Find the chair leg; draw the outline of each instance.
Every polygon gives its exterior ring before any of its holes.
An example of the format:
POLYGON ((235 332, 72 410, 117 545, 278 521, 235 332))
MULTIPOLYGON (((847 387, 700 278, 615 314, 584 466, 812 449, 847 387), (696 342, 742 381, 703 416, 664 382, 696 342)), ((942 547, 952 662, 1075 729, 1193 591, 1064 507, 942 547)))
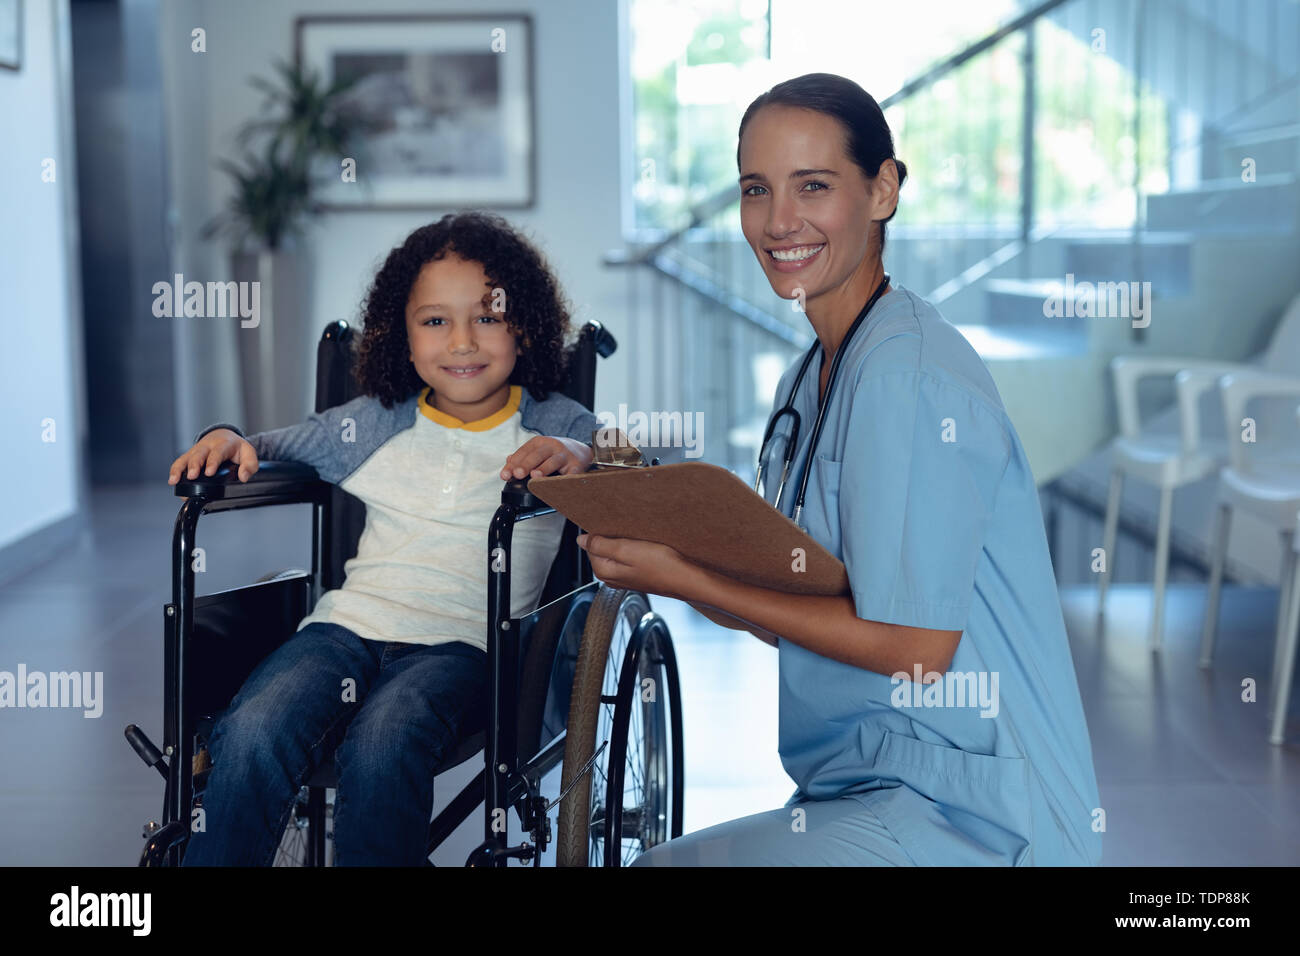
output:
POLYGON ((1103 551, 1104 569, 1100 572, 1097 613, 1099 617, 1104 616, 1106 595, 1114 566, 1118 519, 1124 476, 1122 471, 1117 468, 1112 470, 1110 481, 1103 537, 1103 551))
POLYGON ((1274 746, 1284 743, 1284 732, 1292 680, 1296 662, 1297 646, 1300 642, 1300 561, 1293 550, 1289 607, 1283 631, 1284 639, 1280 651, 1279 667, 1274 671, 1273 714, 1269 740, 1274 746))
POLYGON ((1216 511, 1215 525, 1211 540, 1212 554, 1211 572, 1208 584, 1207 602, 1203 626, 1200 661, 1200 667, 1207 668, 1211 665, 1218 627, 1219 608, 1222 580, 1229 540, 1231 521, 1231 507, 1226 504, 1220 504, 1216 511))
POLYGON ((1280 671, 1284 645, 1287 637, 1286 626, 1290 606, 1294 598, 1292 582, 1296 556, 1292 546, 1295 531, 1283 530, 1280 534, 1283 547, 1279 585, 1278 609, 1275 629, 1274 652, 1272 667, 1273 681, 1275 687, 1280 671))
POLYGON ((1163 616, 1168 570, 1171 527, 1173 487, 1167 486, 1161 489, 1153 582, 1153 609, 1149 642, 1152 650, 1160 650, 1163 632, 1163 616))

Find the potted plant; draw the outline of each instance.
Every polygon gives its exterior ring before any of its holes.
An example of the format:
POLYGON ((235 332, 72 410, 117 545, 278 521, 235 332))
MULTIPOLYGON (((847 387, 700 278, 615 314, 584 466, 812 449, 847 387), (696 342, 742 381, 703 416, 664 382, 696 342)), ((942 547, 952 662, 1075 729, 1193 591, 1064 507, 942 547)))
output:
POLYGON ((315 189, 353 150, 364 122, 349 106, 346 95, 357 79, 344 76, 325 87, 318 75, 301 65, 275 62, 278 84, 254 76, 249 83, 266 94, 259 117, 242 124, 235 140, 243 161, 220 160, 216 165, 230 176, 234 187, 225 209, 202 228, 203 239, 222 237, 231 240, 231 271, 236 282, 258 282, 259 320, 255 326, 238 329, 245 426, 251 432, 298 422, 313 410, 315 348, 309 347, 314 335, 310 310, 310 269, 301 241, 308 221, 321 212, 315 189))

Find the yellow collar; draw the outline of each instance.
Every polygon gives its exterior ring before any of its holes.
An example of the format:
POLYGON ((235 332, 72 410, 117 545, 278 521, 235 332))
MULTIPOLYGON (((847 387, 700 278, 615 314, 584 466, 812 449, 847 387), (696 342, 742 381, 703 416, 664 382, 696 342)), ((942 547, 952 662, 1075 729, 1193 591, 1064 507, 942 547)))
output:
POLYGON ((440 410, 428 402, 428 396, 431 390, 428 385, 421 391, 418 406, 422 413, 437 424, 450 428, 461 428, 465 430, 477 432, 490 430, 508 420, 518 409, 521 402, 522 390, 520 385, 511 385, 508 400, 501 409, 482 419, 466 422, 440 410))

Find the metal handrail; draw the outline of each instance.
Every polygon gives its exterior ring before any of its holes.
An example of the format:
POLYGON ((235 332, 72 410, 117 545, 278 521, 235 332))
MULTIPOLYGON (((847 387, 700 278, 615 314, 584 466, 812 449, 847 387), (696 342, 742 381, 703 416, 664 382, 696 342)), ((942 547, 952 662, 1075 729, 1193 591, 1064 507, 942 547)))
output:
POLYGON ((945 75, 1011 34, 1029 25, 1069 0, 1046 0, 1036 6, 1009 20, 982 39, 971 44, 959 52, 948 57, 913 80, 907 82, 897 91, 878 103, 883 111, 931 85, 945 75))
MULTIPOLYGON (((1035 7, 1009 20, 984 37, 938 63, 901 87, 878 103, 883 111, 927 88, 945 75, 1013 33, 1021 29, 1070 0, 1045 0, 1035 7)), ((645 265, 688 232, 739 200, 736 185, 728 184, 689 209, 689 223, 669 232, 667 236, 644 249, 630 254, 624 249, 608 252, 604 258, 605 265, 645 265)))

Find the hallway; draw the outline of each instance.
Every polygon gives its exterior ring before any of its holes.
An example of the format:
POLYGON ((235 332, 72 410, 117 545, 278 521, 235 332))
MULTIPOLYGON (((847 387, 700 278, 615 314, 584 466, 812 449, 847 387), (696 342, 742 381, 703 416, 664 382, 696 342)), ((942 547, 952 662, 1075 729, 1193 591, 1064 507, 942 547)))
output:
MULTIPOLYGON (((1226 588, 1215 668, 1202 672, 1196 662, 1203 597, 1197 584, 1170 585, 1164 651, 1154 658, 1145 646, 1149 588, 1144 584, 1115 584, 1104 634, 1095 634, 1095 591, 1071 586, 1061 592, 1107 820, 1104 866, 1300 864, 1300 694, 1293 695, 1287 744, 1275 748, 1265 740, 1275 589, 1226 588), (1241 702, 1241 681, 1248 676, 1258 680, 1258 703, 1241 702)), ((103 715, 87 724, 80 710, 10 710, 0 719, 0 865, 133 865, 141 846, 140 827, 161 809, 162 780, 135 757, 122 736, 124 726, 134 721, 158 741, 162 715, 162 606, 168 599, 170 530, 179 504, 161 478, 153 485, 101 487, 93 492, 91 518, 73 550, 11 582, 0 593, 0 626, 5 652, 0 669, 103 671, 103 715)), ((780 806, 793 790, 777 756, 777 655, 759 641, 713 626, 684 605, 655 598, 651 603, 669 619, 682 673, 686 738, 686 831, 780 806)), ((309 564, 309 509, 295 505, 249 514, 229 513, 200 521, 198 541, 207 550, 202 594, 244 585, 267 571, 309 564)), ((477 813, 432 857, 437 865, 459 865, 482 834, 477 813)), ((439 808, 478 771, 473 759, 439 779, 439 808)), ((558 791, 558 770, 544 789, 553 797, 558 791)))

